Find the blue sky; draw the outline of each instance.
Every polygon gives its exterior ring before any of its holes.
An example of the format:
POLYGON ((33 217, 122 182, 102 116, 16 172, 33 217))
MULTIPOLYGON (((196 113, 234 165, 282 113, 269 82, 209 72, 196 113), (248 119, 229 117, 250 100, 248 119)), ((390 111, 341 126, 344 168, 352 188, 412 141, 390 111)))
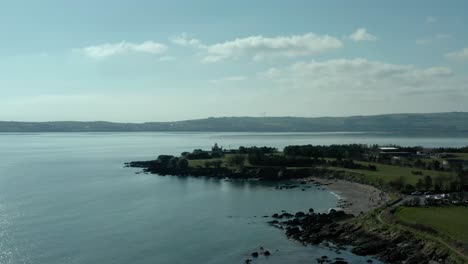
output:
POLYGON ((0 1, 0 30, 3 34, 0 44, 0 120, 42 121, 55 120, 103 120, 127 122, 162 121, 224 116, 335 116, 411 112, 468 111, 468 14, 468 1, 180 1, 23 1, 0 1))

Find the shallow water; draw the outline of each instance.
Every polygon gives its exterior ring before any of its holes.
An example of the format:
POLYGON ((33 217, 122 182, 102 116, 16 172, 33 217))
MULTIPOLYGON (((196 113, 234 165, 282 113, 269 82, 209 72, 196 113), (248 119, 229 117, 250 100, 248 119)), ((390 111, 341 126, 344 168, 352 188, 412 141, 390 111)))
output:
MULTIPOLYGON (((227 147, 262 145, 281 147, 291 144, 368 143, 438 146, 458 146, 468 142, 466 138, 409 138, 375 134, 312 133, 308 134, 244 133, 40 133, 36 134, 0 134, 0 263, 225 263, 241 263, 250 253, 262 245, 273 252, 273 256, 260 258, 254 263, 315 263, 314 259, 323 255, 339 256, 326 248, 311 246, 305 247, 287 239, 281 231, 266 224, 267 218, 261 217, 283 210, 294 212, 312 207, 317 211, 325 210, 336 205, 337 199, 332 193, 311 188, 306 191, 296 189, 276 191, 273 184, 252 182, 229 182, 224 180, 135 174, 135 169, 123 168, 123 162, 152 159, 161 154, 175 154, 196 148, 207 148, 215 142, 227 147)), ((362 263, 369 258, 356 257, 346 251, 338 255, 353 263, 362 263)))

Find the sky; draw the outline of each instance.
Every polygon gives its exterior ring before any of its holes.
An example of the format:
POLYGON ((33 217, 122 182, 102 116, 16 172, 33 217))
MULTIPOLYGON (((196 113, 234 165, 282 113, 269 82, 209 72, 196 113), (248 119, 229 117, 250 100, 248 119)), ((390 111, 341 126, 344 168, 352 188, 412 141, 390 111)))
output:
POLYGON ((174 0, 170 1, 128 0, 73 1, 45 0, 38 1, 0 0, 0 120, 31 121, 89 121, 102 120, 120 122, 170 121, 225 116, 301 116, 305 117, 367 115, 397 113, 468 111, 468 1, 457 0, 447 1, 413 0, 378 1, 368 0, 345 1, 275 0, 264 1, 174 0))

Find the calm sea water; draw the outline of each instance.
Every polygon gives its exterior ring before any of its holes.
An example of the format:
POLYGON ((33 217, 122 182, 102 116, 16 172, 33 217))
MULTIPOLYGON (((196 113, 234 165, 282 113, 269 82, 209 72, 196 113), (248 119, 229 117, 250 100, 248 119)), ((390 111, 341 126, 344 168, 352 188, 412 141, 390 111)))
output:
MULTIPOLYGON (((433 146, 459 146, 468 144, 468 138, 419 137, 396 137, 385 134, 311 133, 307 134, 243 133, 42 133, 38 134, 0 134, 0 263, 163 263, 242 263, 250 253, 262 245, 273 252, 273 256, 258 259, 255 263, 314 263, 314 259, 323 255, 339 256, 326 248, 309 246, 305 247, 293 241, 287 240, 282 232, 267 225, 263 215, 270 215, 283 209, 292 212, 313 208, 318 211, 325 210, 336 205, 337 198, 330 193, 312 188, 304 192, 296 189, 277 191, 273 185, 250 182, 230 182, 212 179, 135 174, 136 170, 122 167, 124 162, 151 159, 160 154, 175 154, 196 148, 209 148, 215 141, 226 147, 261 145, 281 147, 291 144, 373 143, 433 146)), ((346 251, 340 255, 352 263, 362 263, 369 258, 356 257, 346 251)))

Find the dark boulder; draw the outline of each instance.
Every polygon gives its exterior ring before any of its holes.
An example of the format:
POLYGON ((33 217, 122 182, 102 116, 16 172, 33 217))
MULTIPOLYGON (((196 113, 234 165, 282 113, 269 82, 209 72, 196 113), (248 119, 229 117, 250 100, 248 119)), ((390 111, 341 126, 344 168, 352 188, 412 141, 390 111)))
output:
POLYGON ((306 214, 305 213, 300 211, 301 212, 297 212, 295 215, 295 217, 304 217, 306 214))

